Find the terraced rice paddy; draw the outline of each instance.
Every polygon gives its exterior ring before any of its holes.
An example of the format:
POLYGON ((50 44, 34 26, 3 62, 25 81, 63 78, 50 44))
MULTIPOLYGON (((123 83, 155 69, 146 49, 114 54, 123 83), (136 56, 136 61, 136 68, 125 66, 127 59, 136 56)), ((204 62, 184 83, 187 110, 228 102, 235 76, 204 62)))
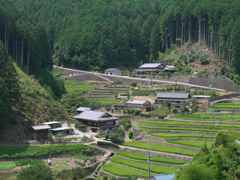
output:
POLYGON ((222 110, 231 111, 240 110, 240 101, 235 101, 231 102, 223 102, 215 104, 211 107, 211 109, 216 110, 222 110))
POLYGON ((163 144, 159 143, 150 143, 142 141, 132 141, 134 142, 125 143, 126 146, 129 146, 146 150, 149 150, 163 152, 176 154, 183 155, 191 156, 195 155, 198 151, 198 149, 184 147, 176 146, 171 146, 170 144, 166 143, 163 144))
POLYGON ((148 151, 158 153, 159 156, 151 157, 151 162, 152 166, 151 168, 152 174, 173 174, 185 161, 162 157, 163 153, 168 153, 172 154, 171 157, 179 158, 182 156, 193 156, 200 151, 202 147, 206 146, 208 147, 212 146, 218 133, 224 131, 229 131, 239 133, 240 131, 240 114, 220 113, 196 113, 194 114, 180 114, 171 119, 165 120, 154 120, 149 118, 147 119, 136 118, 133 123, 135 128, 140 129, 143 135, 144 135, 142 140, 126 142, 125 145, 133 149, 138 149, 142 153, 130 152, 122 152, 113 157, 111 161, 104 166, 104 171, 117 176, 148 176, 148 168, 146 152, 148 151))
POLYGON ((210 121, 214 120, 225 121, 240 121, 240 114, 238 113, 239 114, 223 113, 195 113, 193 114, 178 114, 177 113, 176 118, 181 119, 189 120, 193 120, 210 121))
MULTIPOLYGON (((146 154, 138 152, 129 151, 121 152, 112 158, 110 162, 105 165, 103 169, 104 171, 112 174, 118 176, 143 176, 143 177, 148 175, 148 170, 149 166, 148 161, 148 157, 146 154)), ((150 168, 151 166, 151 173, 154 174, 170 174, 175 172, 179 167, 185 163, 185 161, 181 160, 174 159, 152 155, 154 156, 150 156, 151 163, 150 168)))

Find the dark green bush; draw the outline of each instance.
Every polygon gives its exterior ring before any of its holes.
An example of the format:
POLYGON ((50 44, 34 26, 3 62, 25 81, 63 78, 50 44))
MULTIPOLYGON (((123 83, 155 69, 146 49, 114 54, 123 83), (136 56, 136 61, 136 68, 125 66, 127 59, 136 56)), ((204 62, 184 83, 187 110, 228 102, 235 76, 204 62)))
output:
POLYGON ((52 180, 54 179, 51 171, 49 167, 47 167, 44 163, 40 161, 41 162, 31 164, 31 165, 23 169, 17 176, 17 180, 52 180))

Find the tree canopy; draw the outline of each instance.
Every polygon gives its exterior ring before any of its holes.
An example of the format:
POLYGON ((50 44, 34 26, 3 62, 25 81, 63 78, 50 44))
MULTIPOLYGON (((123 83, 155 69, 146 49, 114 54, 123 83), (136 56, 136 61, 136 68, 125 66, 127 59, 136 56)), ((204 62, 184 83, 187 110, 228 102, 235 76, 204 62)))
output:
POLYGON ((30 24, 37 25, 44 28, 46 30, 50 49, 52 50, 55 63, 70 67, 75 67, 83 69, 99 69, 116 66, 123 67, 134 68, 142 62, 152 62, 158 59, 158 51, 162 52, 176 44, 182 44, 188 42, 205 42, 209 47, 213 49, 217 55, 225 60, 226 64, 233 65, 239 71, 239 31, 240 2, 237 0, 153 0, 149 1, 145 0, 127 0, 121 1, 109 0, 105 1, 99 0, 53 0, 45 1, 23 0, 10 0, 21 15, 16 21, 26 25, 25 20, 29 19, 30 24))

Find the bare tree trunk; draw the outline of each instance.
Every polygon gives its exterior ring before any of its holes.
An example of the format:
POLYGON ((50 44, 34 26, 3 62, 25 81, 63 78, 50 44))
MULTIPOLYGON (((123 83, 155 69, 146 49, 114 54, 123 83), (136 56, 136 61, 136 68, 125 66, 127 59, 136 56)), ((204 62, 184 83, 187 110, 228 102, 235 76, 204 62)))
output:
POLYGON ((24 66, 24 41, 22 38, 21 43, 21 66, 24 66))
POLYGON ((188 27, 188 40, 190 44, 192 40, 191 39, 191 17, 189 18, 188 27))
POLYGON ((181 47, 184 43, 184 20, 182 18, 181 23, 181 47))
POLYGON ((30 48, 28 44, 27 55, 27 73, 30 73, 30 48))
POLYGON ((201 17, 199 17, 198 22, 198 28, 199 32, 199 36, 198 39, 200 44, 201 42, 201 17))
POLYGON ((7 25, 5 25, 4 38, 4 45, 7 52, 8 54, 8 38, 7 25))

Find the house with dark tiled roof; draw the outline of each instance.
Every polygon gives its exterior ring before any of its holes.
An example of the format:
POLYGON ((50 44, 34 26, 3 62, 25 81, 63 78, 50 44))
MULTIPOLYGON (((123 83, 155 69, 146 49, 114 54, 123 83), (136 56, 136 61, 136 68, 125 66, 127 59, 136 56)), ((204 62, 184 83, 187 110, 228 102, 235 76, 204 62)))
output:
POLYGON ((124 105, 125 108, 132 109, 137 109, 143 111, 150 111, 152 107, 152 103, 150 101, 146 100, 131 100, 127 101, 124 105))
POLYGON ((136 74, 139 75, 154 74, 156 74, 160 72, 161 71, 163 71, 166 66, 166 64, 164 63, 146 63, 144 64, 138 67, 140 68, 136 69, 136 74))
POLYGON ((191 97, 189 93, 181 92, 159 92, 157 95, 155 102, 155 104, 160 105, 166 105, 173 109, 177 110, 178 111, 183 111, 191 102, 191 97))
POLYGON ((80 122, 84 123, 86 125, 91 127, 106 128, 112 128, 117 124, 118 118, 115 117, 110 114, 105 112, 93 111, 85 111, 73 117, 80 122))

